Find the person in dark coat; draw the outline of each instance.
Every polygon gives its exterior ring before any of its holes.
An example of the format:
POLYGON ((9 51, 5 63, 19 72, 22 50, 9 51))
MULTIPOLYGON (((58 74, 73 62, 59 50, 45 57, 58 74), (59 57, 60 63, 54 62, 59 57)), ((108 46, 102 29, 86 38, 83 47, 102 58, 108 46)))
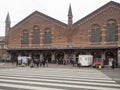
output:
POLYGON ((70 61, 70 62, 73 66, 74 67, 75 62, 72 58, 70 61))
POLYGON ((112 64, 112 69, 116 68, 115 67, 115 61, 113 59, 112 64))
POLYGON ((45 66, 45 58, 42 62, 43 66, 44 68, 45 66))
POLYGON ((39 63, 40 63, 39 59, 36 60, 37 67, 39 67, 39 63))

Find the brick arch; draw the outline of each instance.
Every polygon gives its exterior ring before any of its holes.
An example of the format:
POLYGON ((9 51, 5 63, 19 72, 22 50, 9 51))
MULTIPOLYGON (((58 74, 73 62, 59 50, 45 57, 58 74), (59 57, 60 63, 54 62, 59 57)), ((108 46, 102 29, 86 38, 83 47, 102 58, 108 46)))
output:
POLYGON ((39 29, 39 25, 35 25, 32 27, 34 31, 34 29, 39 29))
POLYGON ((91 29, 101 28, 100 27, 100 25, 98 24, 93 24, 92 26, 91 24, 91 29))
POLYGON ((105 55, 108 53, 112 53, 114 57, 115 56, 116 56, 115 50, 114 52, 111 50, 107 50, 106 52, 105 50, 105 55))
POLYGON ((28 33, 30 32, 26 29, 25 28, 22 32, 22 34, 24 33, 28 33))
POLYGON ((113 58, 115 61, 117 57, 115 51, 110 50, 106 50, 108 51, 105 51, 105 62, 103 63, 108 64, 109 63, 109 59, 112 58, 113 58))
POLYGON ((62 53, 64 56, 65 52, 63 51, 56 51, 55 54, 55 56, 59 54, 60 53, 62 53))
POLYGON ((112 23, 117 24, 117 20, 116 20, 112 18, 107 20, 107 24, 114 24, 112 23))
POLYGON ((34 30, 40 30, 39 25, 34 25, 32 28, 31 32, 29 32, 33 34, 34 30))
POLYGON ((51 32, 51 29, 48 27, 47 26, 44 30, 44 32, 51 32))

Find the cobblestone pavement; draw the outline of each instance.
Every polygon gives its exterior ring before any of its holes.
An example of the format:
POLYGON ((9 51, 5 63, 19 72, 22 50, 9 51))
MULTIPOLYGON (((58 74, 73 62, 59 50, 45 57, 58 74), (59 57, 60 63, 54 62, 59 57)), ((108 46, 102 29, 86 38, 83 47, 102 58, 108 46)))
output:
POLYGON ((100 71, 102 72, 113 79, 114 80, 118 83, 120 84, 120 68, 110 69, 112 68, 105 68, 100 71))

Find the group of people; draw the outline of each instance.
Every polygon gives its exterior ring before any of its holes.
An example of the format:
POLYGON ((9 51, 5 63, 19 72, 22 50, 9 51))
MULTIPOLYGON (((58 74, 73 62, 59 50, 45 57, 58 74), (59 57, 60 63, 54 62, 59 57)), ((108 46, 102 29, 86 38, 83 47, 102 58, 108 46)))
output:
POLYGON ((16 65, 18 66, 22 66, 22 65, 26 66, 30 66, 31 68, 35 67, 39 67, 43 66, 44 67, 48 67, 48 60, 46 59, 41 60, 36 58, 34 59, 25 58, 20 60, 19 59, 17 60, 16 65))
POLYGON ((65 65, 70 64, 74 67, 75 65, 80 68, 81 66, 81 62, 78 60, 76 61, 70 58, 69 60, 61 59, 62 60, 57 60, 56 63, 59 64, 65 65))
POLYGON ((72 59, 67 60, 63 59, 58 60, 60 59, 56 60, 56 63, 59 64, 67 65, 68 64, 72 64, 74 67, 75 61, 72 59))
MULTIPOLYGON (((35 67, 43 67, 41 66, 45 67, 49 67, 48 66, 49 59, 45 58, 42 59, 38 58, 23 57, 17 57, 19 58, 15 58, 11 59, 11 62, 14 63, 15 62, 17 66, 22 66, 20 65, 27 66, 28 66, 32 68, 35 67)), ((53 63, 65 65, 70 64, 74 67, 76 64, 77 67, 81 67, 81 62, 77 59, 78 60, 74 60, 71 58, 66 60, 62 59, 57 59, 57 60, 53 62, 51 60, 51 63, 53 63)), ((103 63, 106 65, 110 65, 108 66, 113 69, 117 67, 116 60, 112 58, 110 58, 109 57, 108 62, 107 64, 103 63)), ((102 61, 105 62, 105 60, 102 61)))
POLYGON ((48 67, 48 60, 46 59, 41 60, 39 59, 33 59, 32 61, 31 59, 30 65, 31 69, 33 67, 39 67, 43 66, 44 67, 48 67))

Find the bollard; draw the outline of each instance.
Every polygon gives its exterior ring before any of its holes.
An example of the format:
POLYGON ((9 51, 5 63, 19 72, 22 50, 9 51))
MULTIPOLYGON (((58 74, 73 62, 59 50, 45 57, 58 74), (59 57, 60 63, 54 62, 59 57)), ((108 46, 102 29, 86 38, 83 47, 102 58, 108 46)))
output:
POLYGON ((101 70, 102 68, 102 66, 100 65, 98 65, 98 69, 101 70))

